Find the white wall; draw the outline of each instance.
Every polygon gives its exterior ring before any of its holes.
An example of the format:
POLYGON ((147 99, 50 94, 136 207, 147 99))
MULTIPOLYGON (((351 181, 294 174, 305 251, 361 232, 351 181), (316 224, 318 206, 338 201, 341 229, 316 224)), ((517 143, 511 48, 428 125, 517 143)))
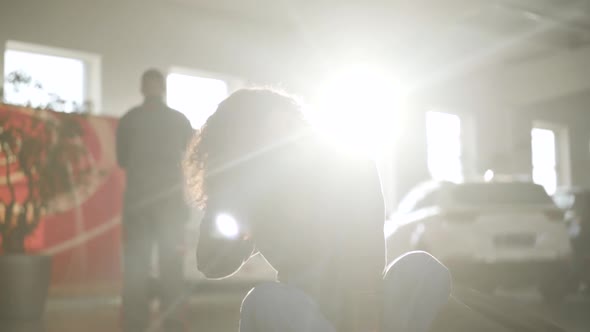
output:
POLYGON ((283 38, 287 33, 279 28, 263 27, 251 22, 225 18, 215 13, 198 10, 194 7, 168 2, 149 0, 97 0, 93 1, 81 0, 20 0, 16 1, 0 0, 0 47, 4 47, 6 39, 102 54, 102 114, 118 115, 140 101, 139 88, 139 77, 144 70, 154 66, 165 70, 173 66, 186 67, 248 79, 258 84, 290 84, 283 79, 294 75, 283 74, 292 69, 292 61, 298 57, 289 47, 293 41, 283 38))
POLYGON ((449 108, 465 112, 475 112, 488 109, 515 111, 526 106, 557 98, 590 89, 590 46, 570 51, 564 50, 553 55, 524 63, 508 65, 484 65, 466 70, 462 73, 447 80, 443 80, 421 92, 415 97, 426 101, 431 104, 439 104, 449 108))

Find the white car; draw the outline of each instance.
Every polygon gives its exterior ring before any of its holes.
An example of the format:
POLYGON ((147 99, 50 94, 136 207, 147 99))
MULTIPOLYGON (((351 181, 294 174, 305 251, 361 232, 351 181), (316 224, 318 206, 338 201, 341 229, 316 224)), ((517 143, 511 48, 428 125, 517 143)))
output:
POLYGON ((563 295, 558 282, 562 281, 569 266, 569 260, 572 252, 566 227, 563 221, 563 212, 558 209, 542 187, 532 183, 520 182, 470 182, 459 184, 444 182, 427 182, 416 187, 400 202, 398 211, 386 222, 385 229, 389 257, 394 257, 412 250, 423 250, 431 253, 449 267, 456 282, 470 285, 490 291, 499 286, 517 286, 537 283, 545 297, 555 299, 563 295))

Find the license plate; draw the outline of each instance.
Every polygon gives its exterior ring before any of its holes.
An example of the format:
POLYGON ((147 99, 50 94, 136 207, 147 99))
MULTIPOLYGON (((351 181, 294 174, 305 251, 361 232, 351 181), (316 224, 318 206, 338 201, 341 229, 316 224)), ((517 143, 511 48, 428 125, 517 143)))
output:
POLYGON ((494 242, 495 246, 500 247, 516 248, 531 247, 535 246, 536 240, 536 236, 532 234, 506 234, 502 235, 494 236, 494 242))

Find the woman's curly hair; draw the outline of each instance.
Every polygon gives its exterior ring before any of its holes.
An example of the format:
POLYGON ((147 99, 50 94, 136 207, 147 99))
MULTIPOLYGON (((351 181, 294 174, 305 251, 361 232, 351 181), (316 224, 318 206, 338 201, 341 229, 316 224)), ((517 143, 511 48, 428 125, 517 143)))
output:
POLYGON ((262 88, 238 90, 220 103, 214 114, 210 116, 199 132, 194 136, 188 147, 184 163, 184 169, 189 199, 200 208, 206 208, 209 183, 213 174, 217 174, 228 165, 235 164, 241 159, 255 151, 259 151, 267 146, 300 132, 309 130, 309 124, 303 114, 301 104, 293 97, 275 90, 262 88), (280 129, 275 129, 275 120, 280 121, 280 129))

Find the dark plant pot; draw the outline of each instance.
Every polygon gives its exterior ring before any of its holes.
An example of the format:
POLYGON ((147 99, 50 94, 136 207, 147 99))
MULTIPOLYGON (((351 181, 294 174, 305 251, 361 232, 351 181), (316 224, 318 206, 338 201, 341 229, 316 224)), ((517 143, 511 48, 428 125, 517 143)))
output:
POLYGON ((0 256, 0 320, 33 320, 40 319, 43 315, 50 281, 51 271, 51 257, 43 255, 8 254, 0 256))

